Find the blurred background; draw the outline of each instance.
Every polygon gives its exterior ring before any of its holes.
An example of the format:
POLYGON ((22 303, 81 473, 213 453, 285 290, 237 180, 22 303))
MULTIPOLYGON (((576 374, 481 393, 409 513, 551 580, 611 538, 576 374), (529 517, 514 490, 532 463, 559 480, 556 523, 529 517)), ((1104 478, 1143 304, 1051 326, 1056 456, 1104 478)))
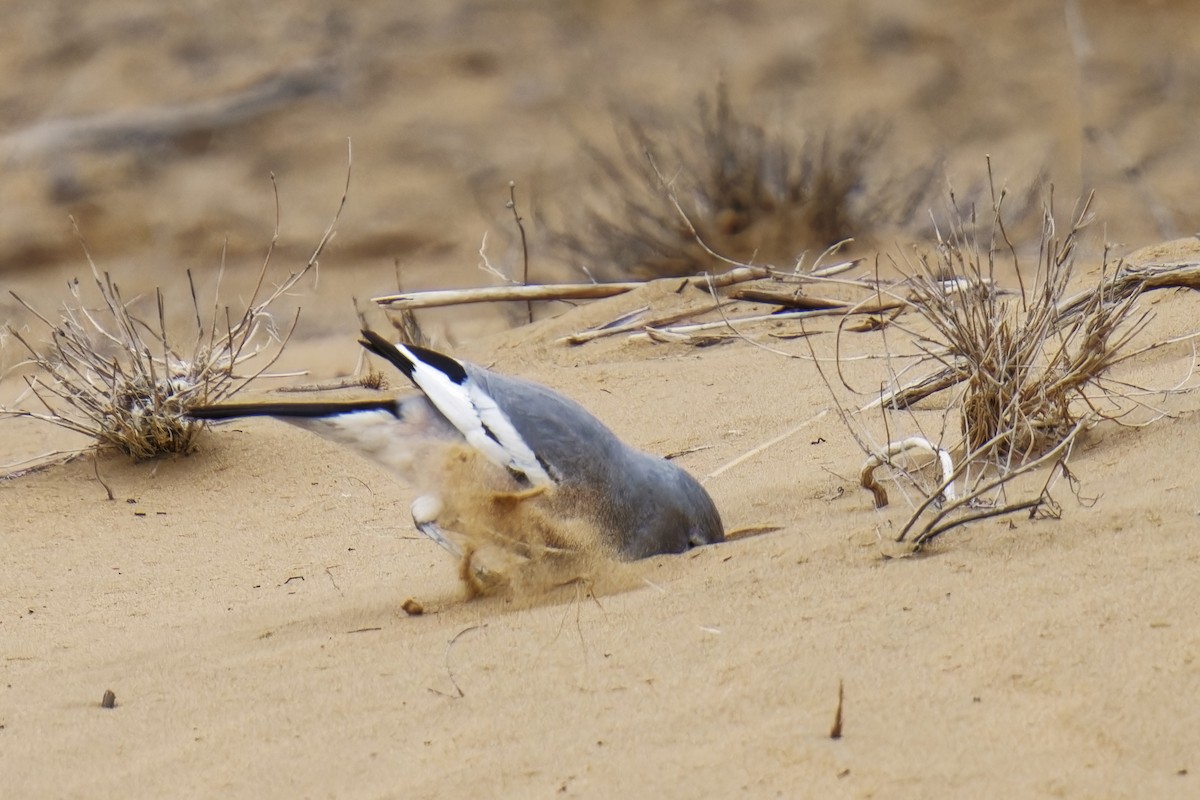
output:
MULTIPOLYGON (((520 278, 522 256, 508 199, 511 180, 528 233, 530 280, 581 280, 686 268, 673 255, 647 267, 647 242, 613 242, 613 229, 657 213, 660 229, 671 221, 645 172, 645 149, 681 191, 681 202, 729 256, 789 266, 848 236, 861 251, 893 249, 928 240, 949 185, 962 202, 987 201, 987 157, 1015 218, 1033 222, 1053 182, 1056 207, 1067 213, 1088 190, 1097 191, 1094 250, 1113 242, 1116 253, 1200 230, 1200 139, 1195 133, 1200 97, 1200 5, 1181 1, 1039 0, 936 2, 932 0, 711 0, 704 2, 620 0, 447 0, 329 3, 209 0, 205 2, 5 0, 0 47, 0 283, 52 313, 70 278, 89 274, 69 219, 74 217, 98 264, 135 292, 162 286, 180 296, 188 269, 210 281, 224 256, 228 303, 251 287, 276 225, 275 175, 281 219, 273 267, 283 274, 303 264, 337 209, 347 172, 347 139, 354 143, 349 202, 323 258, 318 285, 306 284, 299 339, 348 332, 356 325, 350 301, 406 289, 489 284, 497 279, 478 270, 484 236, 491 264, 520 278)), ((466 307, 432 317, 434 331, 470 333, 509 322, 504 308, 466 307)), ((0 314, 21 325, 27 313, 3 291, 0 314)))

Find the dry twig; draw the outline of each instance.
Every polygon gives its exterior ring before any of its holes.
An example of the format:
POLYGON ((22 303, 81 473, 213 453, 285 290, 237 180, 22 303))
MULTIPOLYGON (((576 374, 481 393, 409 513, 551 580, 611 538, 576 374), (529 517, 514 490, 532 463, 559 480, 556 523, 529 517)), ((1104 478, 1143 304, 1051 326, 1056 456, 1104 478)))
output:
MULTIPOLYGON (((644 286, 649 281, 628 281, 617 283, 557 284, 537 285, 513 285, 482 287, 454 290, 435 290, 403 293, 377 297, 372 300, 390 312, 405 309, 428 308, 486 302, 541 300, 594 299, 616 296, 644 286)), ((708 286, 710 281, 718 287, 769 277, 771 272, 764 268, 738 267, 714 276, 700 275, 684 278, 684 285, 699 285, 708 286)))

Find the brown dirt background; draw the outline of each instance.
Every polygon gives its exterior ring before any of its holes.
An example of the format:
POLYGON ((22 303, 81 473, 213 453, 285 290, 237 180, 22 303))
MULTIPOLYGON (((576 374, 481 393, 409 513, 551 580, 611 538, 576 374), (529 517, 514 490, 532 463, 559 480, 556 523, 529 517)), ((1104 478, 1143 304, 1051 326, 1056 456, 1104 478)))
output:
MULTIPOLYGON (((926 558, 884 561, 879 543, 903 512, 878 513, 851 479, 862 457, 811 365, 740 343, 705 349, 610 340, 568 350, 554 338, 648 302, 665 308, 679 298, 654 287, 505 333, 508 311, 475 307, 426 315, 429 329, 464 355, 563 389, 637 445, 660 454, 705 445, 679 462, 700 476, 811 418, 809 427, 707 483, 729 526, 775 523, 781 531, 634 566, 637 588, 589 598, 573 589, 527 602, 463 601, 453 565, 409 528, 407 489, 355 456, 269 420, 220 428, 195 456, 135 465, 104 457, 99 470, 118 498, 108 502, 87 461, 0 483, 0 784, 10 797, 452 797, 473 796, 1186 797, 1200 778, 1200 649, 1196 399, 1161 398, 1173 416, 1141 430, 1101 426, 1090 433, 1072 462, 1094 504, 1065 497, 1062 521, 984 522, 946 537, 926 558), (829 740, 839 680, 845 683, 845 735, 829 740), (429 613, 409 618, 399 605, 415 596, 429 613), (116 692, 116 709, 98 707, 105 688, 116 692)), ((985 153, 1014 189, 1046 174, 1063 200, 1095 187, 1103 221, 1090 246, 1113 243, 1115 254, 1200 230, 1196 200, 1200 6, 1179 2, 846 2, 428 2, 159 4, 10 3, 0 35, 0 284, 50 312, 86 268, 66 218, 75 216, 97 259, 131 295, 162 285, 186 324, 185 269, 210 282, 227 245, 226 298, 247 293, 274 226, 273 171, 283 209, 278 270, 301 264, 328 222, 344 184, 346 138, 355 144, 350 204, 321 266, 320 283, 293 298, 305 313, 283 367, 307 366, 316 378, 348 373, 357 359, 350 300, 392 291, 398 259, 407 288, 483 284, 476 251, 486 230, 502 263, 515 259, 505 203, 509 179, 528 202, 535 270, 570 275, 540 247, 538 216, 577 202, 591 177, 579 137, 611 141, 611 108, 690 119, 696 95, 725 79, 738 105, 817 131, 870 112, 890 127, 889 159, 936 163, 955 186, 977 186, 985 153), (318 91, 237 125, 154 143, 45 148, 48 122, 208 100, 298 70, 318 91)), ((0 424, 0 462, 8 464, 73 442, 53 429, 9 421, 0 424)), ((1122 376, 1154 387, 1174 385, 1196 364, 1185 343, 1147 355, 1122 376)), ((1172 294, 1145 301, 1157 314, 1151 337, 1192 331, 1196 301, 1172 294)), ((4 291, 0 313, 17 327, 32 322, 4 291)), ((870 386, 870 363, 857 361, 850 378, 870 386)), ((875 333, 855 338, 851 347, 879 352, 875 333)), ((780 340, 772 345, 804 356, 806 344, 780 340)), ((20 388, 13 375, 0 386, 5 402, 20 388)), ((0 364, 7 371, 21 356, 6 345, 0 364)))

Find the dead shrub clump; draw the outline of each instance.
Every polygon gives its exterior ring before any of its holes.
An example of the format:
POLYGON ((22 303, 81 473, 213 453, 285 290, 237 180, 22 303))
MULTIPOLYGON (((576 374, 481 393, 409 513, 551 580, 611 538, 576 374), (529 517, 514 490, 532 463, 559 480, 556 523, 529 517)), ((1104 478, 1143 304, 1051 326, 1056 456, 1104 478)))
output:
POLYGON ((960 412, 963 444, 968 453, 990 452, 1021 462, 1056 446, 1086 418, 1116 418, 1127 397, 1105 380, 1106 372, 1121 359, 1126 346, 1146 324, 1149 314, 1137 312, 1138 291, 1114 296, 1103 291, 1112 274, 1105 260, 1096 289, 1081 303, 1066 303, 1074 278, 1079 237, 1091 220, 1090 197, 1060 237, 1051 202, 1045 211, 1037 268, 1028 285, 1015 248, 1007 242, 998 204, 987 244, 981 243, 971 215, 957 212, 949 234, 938 233, 935 255, 922 257, 909 281, 911 304, 934 331, 929 349, 950 377, 962 385, 960 412), (1017 289, 1001 290, 996 281, 997 260, 1007 254, 1018 284, 1017 289))
POLYGON ((973 209, 964 210, 950 193, 952 212, 948 231, 937 230, 935 246, 905 270, 906 301, 918 319, 894 322, 938 369, 868 405, 899 410, 954 386, 958 391, 948 410, 959 419, 961 438, 925 434, 868 450, 861 483, 875 494, 877 508, 888 500, 873 473, 885 463, 919 491, 912 513, 895 538, 914 552, 950 529, 973 521, 1017 513, 1056 516, 1060 509, 1049 493, 1056 476, 1063 476, 1077 493, 1077 482, 1065 465, 1078 434, 1104 419, 1123 424, 1147 390, 1110 378, 1111 367, 1156 345, 1130 352, 1129 345, 1148 323, 1151 314, 1139 310, 1138 301, 1147 284, 1134 271, 1109 267, 1106 250, 1097 282, 1080 290, 1074 286, 1080 238, 1092 219, 1090 196, 1078 209, 1065 233, 1060 233, 1054 212, 1052 190, 1044 211, 1036 269, 1029 275, 1005 229, 1002 208, 1005 193, 992 191, 991 223, 978 224, 973 209), (942 467, 935 481, 891 459, 919 445, 942 467), (1040 490, 1015 496, 1009 491, 1017 477, 1050 468, 1040 490), (999 278, 1017 285, 1002 289, 999 278))
POLYGON ((32 364, 37 370, 25 379, 28 388, 10 409, 0 408, 0 415, 37 419, 91 437, 100 448, 112 448, 136 460, 192 451, 205 422, 187 417, 186 410, 194 405, 215 403, 236 393, 269 369, 282 353, 300 312, 283 331, 270 308, 317 267, 318 259, 332 235, 346 199, 345 192, 336 214, 307 263, 267 291, 266 277, 278 236, 278 223, 249 301, 241 315, 234 316, 220 301, 220 276, 207 322, 190 270, 187 274, 195 331, 185 349, 167 335, 167 316, 162 289, 156 289, 155 318, 147 319, 135 312, 136 298, 126 299, 111 275, 99 269, 84 243, 84 250, 99 306, 77 278, 69 284, 70 297, 61 307, 58 321, 51 320, 17 295, 11 295, 50 330, 48 346, 44 352, 10 324, 6 332, 27 351, 27 360, 13 369, 32 364), (249 374, 239 374, 239 368, 260 355, 266 362, 249 374))
POLYGON ((920 206, 932 182, 931 169, 916 170, 898 178, 885 177, 880 151, 886 139, 882 127, 862 120, 822 135, 770 133, 764 125, 737 115, 723 84, 711 99, 703 94, 697 101, 698 120, 677 125, 649 125, 633 119, 617 119, 620 156, 613 158, 592 145, 585 145, 600 173, 596 193, 578 215, 549 236, 569 261, 587 266, 598 279, 675 277, 726 268, 727 264, 713 256, 714 251, 732 260, 793 265, 809 249, 823 250, 846 239, 869 239, 884 226, 907 224, 920 206))
POLYGON ((195 404, 216 402, 239 391, 255 375, 239 377, 235 368, 267 348, 275 349, 266 368, 280 355, 288 337, 281 335, 267 307, 282 294, 282 289, 251 305, 234 321, 215 308, 206 327, 201 323, 200 306, 190 271, 188 277, 198 329, 188 351, 181 351, 167 336, 163 292, 156 290, 157 318, 150 323, 136 314, 108 273, 102 273, 88 256, 100 307, 91 310, 79 280, 70 282, 70 299, 61 307, 59 320, 55 323, 18 298, 50 331, 49 347, 44 353, 19 332, 11 327, 8 333, 28 351, 29 360, 39 371, 27 379, 28 389, 23 398, 32 398, 40 409, 18 408, 9 414, 35 418, 92 437, 100 447, 111 447, 139 461, 167 454, 191 452, 204 422, 186 417, 186 409, 195 404))

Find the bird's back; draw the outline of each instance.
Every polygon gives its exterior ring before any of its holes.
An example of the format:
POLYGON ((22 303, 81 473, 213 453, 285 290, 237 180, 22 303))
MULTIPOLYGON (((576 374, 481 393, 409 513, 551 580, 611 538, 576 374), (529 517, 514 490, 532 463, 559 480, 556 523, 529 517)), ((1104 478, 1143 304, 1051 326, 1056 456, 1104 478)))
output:
POLYGON ((638 558, 656 553, 679 552, 693 545, 712 543, 724 539, 720 516, 706 491, 688 473, 672 463, 629 446, 580 404, 539 384, 491 372, 474 364, 466 364, 467 372, 507 411, 513 424, 558 483, 557 491, 578 513, 592 517, 613 546, 625 557, 638 558))

